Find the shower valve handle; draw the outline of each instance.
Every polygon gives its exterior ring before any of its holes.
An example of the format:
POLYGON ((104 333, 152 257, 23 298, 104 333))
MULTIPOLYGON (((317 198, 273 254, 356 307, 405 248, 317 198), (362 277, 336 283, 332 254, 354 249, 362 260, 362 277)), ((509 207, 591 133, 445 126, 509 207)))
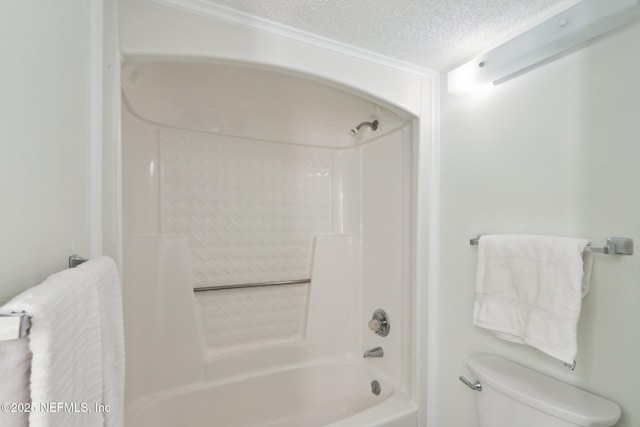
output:
POLYGON ((373 314, 372 319, 368 323, 369 329, 379 335, 384 337, 388 335, 390 328, 390 323, 387 314, 381 309, 377 309, 373 314))

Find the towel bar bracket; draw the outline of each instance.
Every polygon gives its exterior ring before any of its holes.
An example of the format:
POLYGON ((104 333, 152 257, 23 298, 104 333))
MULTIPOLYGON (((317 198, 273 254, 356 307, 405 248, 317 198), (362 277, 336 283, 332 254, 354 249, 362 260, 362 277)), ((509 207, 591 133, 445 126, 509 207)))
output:
POLYGON ((69 256, 68 261, 68 267, 70 268, 74 268, 83 263, 89 260, 86 258, 76 254, 73 254, 69 256))
POLYGON ((633 255, 633 240, 630 238, 613 237, 609 237, 605 246, 603 247, 596 247, 590 246, 589 249, 592 252, 608 254, 621 255, 633 255))
POLYGON ((18 313, 0 314, 0 341, 12 340, 25 337, 31 325, 31 317, 27 314, 23 312, 18 313))

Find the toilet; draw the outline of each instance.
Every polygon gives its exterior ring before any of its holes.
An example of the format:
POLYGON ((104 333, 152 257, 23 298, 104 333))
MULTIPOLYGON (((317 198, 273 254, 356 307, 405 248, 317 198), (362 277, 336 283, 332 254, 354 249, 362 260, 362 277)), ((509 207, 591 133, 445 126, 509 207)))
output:
POLYGON ((568 427, 572 426, 595 427, 613 426, 621 417, 621 410, 618 404, 532 370, 495 355, 477 355, 470 358, 468 366, 481 385, 476 385, 478 400, 480 427, 568 427))

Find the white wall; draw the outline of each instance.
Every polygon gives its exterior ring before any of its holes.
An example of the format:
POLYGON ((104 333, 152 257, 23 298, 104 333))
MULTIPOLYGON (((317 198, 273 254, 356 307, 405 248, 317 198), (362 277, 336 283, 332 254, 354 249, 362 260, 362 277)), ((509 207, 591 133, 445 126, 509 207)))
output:
POLYGON ((625 236, 640 241, 640 198, 638 194, 640 147, 640 59, 637 48, 640 40, 640 22, 606 36, 577 52, 489 90, 462 97, 447 96, 443 78, 441 122, 441 181, 440 280, 434 314, 437 348, 433 371, 436 387, 432 392, 431 426, 476 427, 475 394, 458 381, 458 375, 470 376, 464 363, 471 353, 499 354, 616 401, 622 405, 623 417, 618 426, 630 427, 640 425, 640 371, 637 366, 640 340, 637 330, 640 320, 639 302, 640 252, 631 257, 597 255, 591 291, 584 300, 579 327, 579 346, 576 371, 571 372, 553 359, 533 349, 499 340, 472 325, 476 247, 469 246, 469 239, 480 233, 533 233, 588 237, 596 244, 603 244, 608 236, 625 236))
POLYGON ((0 215, 2 242, 0 249, 0 304, 25 289, 36 284, 49 275, 66 267, 67 257, 73 253, 88 254, 90 246, 89 170, 90 110, 90 84, 91 2, 83 0, 35 1, 7 0, 0 4, 0 26, 3 30, 0 45, 3 61, 1 75, 3 86, 0 104, 0 193, 3 197, 0 215))

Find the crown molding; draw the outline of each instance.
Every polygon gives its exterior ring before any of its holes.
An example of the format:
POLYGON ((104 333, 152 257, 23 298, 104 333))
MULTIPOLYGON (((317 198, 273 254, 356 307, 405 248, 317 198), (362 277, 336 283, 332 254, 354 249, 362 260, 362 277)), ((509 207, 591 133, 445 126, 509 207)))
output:
POLYGON ((438 73, 431 69, 376 53, 371 51, 324 37, 273 21, 204 0, 152 0, 156 3, 212 18, 226 21, 258 30, 323 49, 405 72, 431 78, 437 77, 438 73))

